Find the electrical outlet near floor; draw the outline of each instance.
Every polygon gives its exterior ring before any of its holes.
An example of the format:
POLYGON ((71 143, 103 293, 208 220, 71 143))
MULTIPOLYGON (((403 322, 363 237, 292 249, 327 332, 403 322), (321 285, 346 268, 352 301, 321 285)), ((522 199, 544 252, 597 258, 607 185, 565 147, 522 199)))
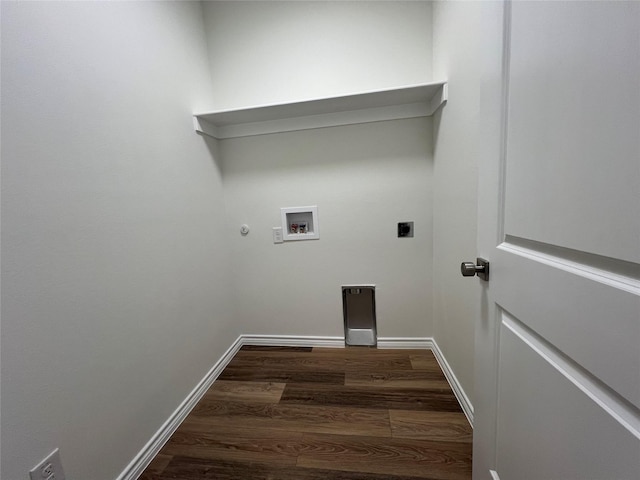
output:
POLYGON ((59 453, 59 449, 55 449, 37 465, 29 471, 30 479, 33 480, 65 480, 65 475, 62 466, 59 453))

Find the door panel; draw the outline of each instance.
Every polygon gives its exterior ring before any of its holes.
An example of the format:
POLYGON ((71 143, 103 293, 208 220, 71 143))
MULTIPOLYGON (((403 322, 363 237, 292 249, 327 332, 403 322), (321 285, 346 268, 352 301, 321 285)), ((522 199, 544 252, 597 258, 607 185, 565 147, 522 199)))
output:
POLYGON ((638 79, 640 75, 640 2, 514 2, 512 8, 507 146, 508 166, 506 173, 506 231, 510 235, 638 263, 640 258, 640 102, 638 79))
POLYGON ((491 281, 479 283, 483 295, 482 316, 476 330, 476 399, 474 434, 474 479, 553 480, 636 480, 640 476, 640 2, 514 2, 503 5, 503 64, 488 73, 482 110, 487 129, 479 171, 478 255, 491 260, 491 281), (491 99, 500 103, 500 110, 487 105, 491 99))
POLYGON ((633 278, 622 276, 584 264, 572 262, 506 241, 496 249, 492 264, 495 297, 499 299, 501 308, 508 312, 517 313, 521 321, 538 334, 636 406, 640 406, 640 290, 633 278))
POLYGON ((498 462, 500 479, 536 480, 545 479, 579 480, 636 479, 639 458, 636 440, 631 432, 600 406, 572 381, 572 368, 552 358, 544 358, 544 347, 536 352, 537 340, 518 327, 518 321, 503 315, 500 338, 499 406, 500 413, 498 427, 498 462))

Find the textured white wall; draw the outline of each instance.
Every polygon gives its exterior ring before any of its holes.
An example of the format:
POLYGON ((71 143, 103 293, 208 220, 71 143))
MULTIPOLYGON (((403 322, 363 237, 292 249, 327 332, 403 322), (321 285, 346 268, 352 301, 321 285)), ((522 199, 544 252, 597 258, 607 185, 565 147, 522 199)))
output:
MULTIPOLYGON (((419 2, 205 2, 208 52, 199 2, 2 2, 2 478, 24 478, 28 469, 58 445, 69 478, 114 479, 240 333, 342 335, 341 283, 377 283, 379 336, 432 336, 431 313, 454 314, 432 306, 433 159, 432 120, 414 119, 222 141, 221 149, 193 133, 190 116, 193 111, 277 102, 431 81, 431 3, 419 2), (321 224, 321 240, 273 245, 270 227, 280 224, 279 207, 318 204, 321 224), (396 222, 413 219, 416 231, 414 239, 396 239, 396 222), (239 224, 248 222, 253 231, 246 238, 239 235, 239 224), (220 167, 224 154, 224 201, 220 167), (206 59, 212 60, 213 80, 206 59)), ((465 369, 464 344, 450 348, 456 368, 465 369)), ((455 343, 455 328, 440 331, 448 343, 455 343)), ((445 236, 439 236, 439 250, 445 250, 445 236)), ((447 200, 441 186, 439 202, 447 200)))
POLYGON ((432 190, 431 119, 421 118, 225 140, 220 142, 230 235, 233 246, 233 280, 239 319, 247 333, 265 334, 322 335, 342 336, 343 326, 340 288, 342 284, 373 283, 377 285, 378 336, 431 336, 432 190), (280 207, 318 205, 321 239, 272 244, 272 227, 280 225, 280 207), (397 238, 398 221, 415 221, 415 238, 397 238), (238 229, 245 222, 252 228, 249 235, 242 238, 238 229))
MULTIPOLYGON (((431 121, 423 119, 354 126, 222 141, 225 193, 234 256, 234 286, 240 319, 247 332, 267 334, 343 335, 340 285, 350 283, 376 283, 379 336, 423 336, 431 334, 431 121), (319 205, 321 240, 273 245, 270 228, 280 224, 279 209, 285 206, 319 205), (397 221, 415 220, 416 238, 396 239, 397 221), (242 239, 238 230, 241 223, 249 223, 253 233, 242 239)), ((205 2, 205 22, 213 80, 214 109, 219 109, 284 102, 428 82, 431 78, 431 2, 289 2, 205 2)))
POLYGON ((200 3, 181 2, 2 2, 2 470, 0 476, 8 480, 28 478, 28 470, 55 447, 59 447, 68 479, 104 480, 116 477, 237 337, 240 328, 231 322, 228 282, 228 246, 223 232, 224 216, 220 170, 203 139, 192 132, 191 113, 210 99, 210 81, 200 3))
POLYGON ((466 393, 473 402, 473 366, 475 321, 479 316, 479 308, 477 278, 463 278, 459 266, 462 261, 474 261, 476 257, 477 215, 477 152, 481 144, 479 109, 483 52, 480 48, 481 9, 485 8, 482 2, 435 2, 433 13, 434 50, 433 55, 435 75, 448 79, 450 101, 434 117, 434 279, 434 336, 466 393))
POLYGON ((431 2, 421 1, 307 1, 303 2, 291 1, 217 1, 204 3, 205 19, 213 77, 214 109, 221 109, 277 103, 387 88, 430 81, 432 77, 431 66, 431 2))

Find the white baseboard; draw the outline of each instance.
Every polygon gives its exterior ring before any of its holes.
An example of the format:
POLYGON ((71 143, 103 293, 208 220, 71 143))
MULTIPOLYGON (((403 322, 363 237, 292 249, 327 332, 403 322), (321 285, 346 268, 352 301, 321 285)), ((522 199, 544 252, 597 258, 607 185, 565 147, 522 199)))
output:
POLYGON ((433 339, 429 337, 378 337, 377 342, 377 347, 381 349, 431 349, 433 343, 433 339))
POLYGON ((160 428, 132 461, 118 477, 116 480, 136 480, 142 474, 144 470, 158 453, 186 417, 192 410, 242 346, 242 340, 240 336, 229 348, 172 414, 169 418, 160 428))
MULTIPOLYGON (((288 336, 266 335, 241 335, 242 345, 265 346, 321 347, 345 348, 345 341, 344 337, 306 336, 288 336)), ((381 349, 432 349, 433 343, 433 339, 429 337, 377 337, 377 347, 381 349)))
MULTIPOLYGON (((288 336, 266 335, 241 335, 242 345, 265 346, 321 347, 345 348, 345 341, 344 337, 306 336, 288 336)), ((405 349, 420 348, 431 349, 434 339, 426 337, 422 338, 418 337, 378 337, 377 342, 377 347, 383 349, 405 349)))
POLYGON ((472 427, 473 427, 474 411, 473 406, 461 385, 440 349, 434 339, 432 339, 432 350, 452 389, 463 411, 472 427))
POLYGON ((344 337, 307 336, 288 336, 266 335, 249 335, 241 335, 240 338, 242 345, 265 346, 279 346, 302 347, 329 347, 340 348, 345 346, 344 337))
MULTIPOLYGON (((251 335, 241 335, 229 348, 154 435, 116 480, 136 480, 157 454, 186 417, 191 411, 243 345, 266 346, 323 347, 341 348, 345 346, 344 337, 299 336, 251 335)), ((468 420, 473 426, 473 407, 434 339, 430 337, 379 337, 377 341, 379 349, 427 349, 432 350, 468 420)))

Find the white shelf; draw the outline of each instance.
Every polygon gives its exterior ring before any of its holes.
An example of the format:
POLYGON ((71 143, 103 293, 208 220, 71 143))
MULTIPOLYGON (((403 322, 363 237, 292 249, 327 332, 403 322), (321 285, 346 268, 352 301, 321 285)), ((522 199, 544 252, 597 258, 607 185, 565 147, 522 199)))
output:
POLYGON ((282 104, 268 105, 237 109, 194 114, 194 128, 199 133, 221 139, 318 128, 397 119, 431 116, 439 107, 447 101, 447 84, 443 81, 432 83, 408 86, 392 89, 368 92, 282 104))

